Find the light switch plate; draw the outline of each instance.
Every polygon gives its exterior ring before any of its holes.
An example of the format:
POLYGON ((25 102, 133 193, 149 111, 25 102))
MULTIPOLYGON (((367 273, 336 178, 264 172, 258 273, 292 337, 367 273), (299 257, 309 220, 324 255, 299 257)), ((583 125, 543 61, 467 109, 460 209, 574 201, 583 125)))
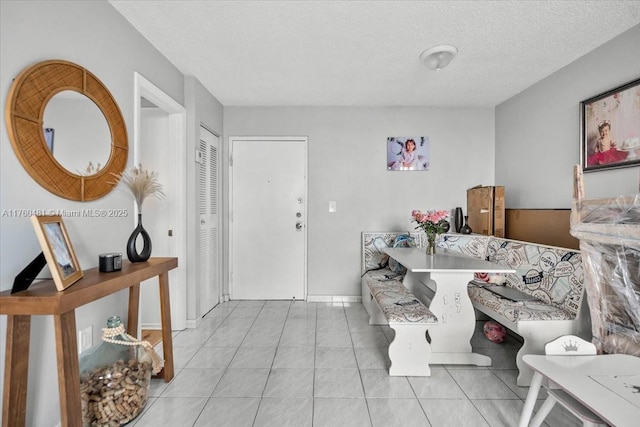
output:
POLYGON ((337 206, 336 201, 330 201, 329 204, 329 212, 336 212, 337 208, 337 206))
POLYGON ((78 331, 78 344, 77 342, 78 350, 78 354, 82 353, 83 351, 87 350, 92 347, 92 326, 90 325, 78 331))

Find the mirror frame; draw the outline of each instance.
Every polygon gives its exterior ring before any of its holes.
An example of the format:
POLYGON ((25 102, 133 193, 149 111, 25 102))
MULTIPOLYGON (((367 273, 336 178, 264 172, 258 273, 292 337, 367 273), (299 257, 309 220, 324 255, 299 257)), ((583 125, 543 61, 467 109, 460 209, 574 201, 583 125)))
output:
POLYGON ((125 122, 117 103, 107 88, 97 77, 81 66, 64 60, 50 60, 37 63, 25 69, 14 79, 8 95, 5 113, 8 134, 14 151, 20 162, 32 178, 48 191, 66 199, 78 201, 89 201, 101 198, 113 190, 117 184, 116 175, 122 173, 126 167, 128 155, 128 143, 125 122), (57 161, 47 147, 44 135, 43 124, 44 111, 49 100, 55 95, 65 90, 71 90, 86 96, 94 102, 104 115, 111 133, 111 149, 109 159, 103 168, 95 174, 88 176, 78 175, 67 170, 57 161))

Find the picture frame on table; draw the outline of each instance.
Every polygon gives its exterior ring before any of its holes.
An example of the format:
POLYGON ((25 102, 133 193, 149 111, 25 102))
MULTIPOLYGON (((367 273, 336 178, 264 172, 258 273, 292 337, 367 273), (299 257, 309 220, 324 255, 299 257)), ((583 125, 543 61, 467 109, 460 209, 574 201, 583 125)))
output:
POLYGON ((582 169, 586 172, 605 170, 635 166, 640 164, 640 78, 580 102, 580 153, 582 169))
POLYGON ((65 226, 62 217, 53 215, 32 215, 31 221, 54 282, 58 291, 63 291, 83 277, 83 273, 74 251, 65 226))

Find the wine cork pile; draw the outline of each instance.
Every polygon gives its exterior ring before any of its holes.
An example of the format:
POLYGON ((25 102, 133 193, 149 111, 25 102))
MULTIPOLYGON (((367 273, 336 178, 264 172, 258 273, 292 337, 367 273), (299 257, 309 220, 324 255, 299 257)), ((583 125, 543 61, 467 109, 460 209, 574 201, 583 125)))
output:
POLYGON ((103 366, 81 374, 80 384, 83 426, 93 426, 116 427, 127 423, 136 417, 144 407, 148 398, 148 391, 152 368, 150 363, 142 362, 132 359, 127 362, 120 360, 111 365, 103 366))

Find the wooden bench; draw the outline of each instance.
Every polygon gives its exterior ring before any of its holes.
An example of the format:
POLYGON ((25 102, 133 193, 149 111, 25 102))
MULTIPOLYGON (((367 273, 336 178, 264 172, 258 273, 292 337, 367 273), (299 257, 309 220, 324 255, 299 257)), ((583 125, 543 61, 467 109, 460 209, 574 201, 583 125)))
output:
POLYGON ((378 280, 374 277, 368 277, 367 284, 371 295, 386 322, 395 332, 395 337, 389 346, 388 353, 391 363, 389 370, 389 376, 431 376, 429 364, 431 348, 426 336, 429 327, 437 325, 437 317, 397 280, 384 281, 378 280))

